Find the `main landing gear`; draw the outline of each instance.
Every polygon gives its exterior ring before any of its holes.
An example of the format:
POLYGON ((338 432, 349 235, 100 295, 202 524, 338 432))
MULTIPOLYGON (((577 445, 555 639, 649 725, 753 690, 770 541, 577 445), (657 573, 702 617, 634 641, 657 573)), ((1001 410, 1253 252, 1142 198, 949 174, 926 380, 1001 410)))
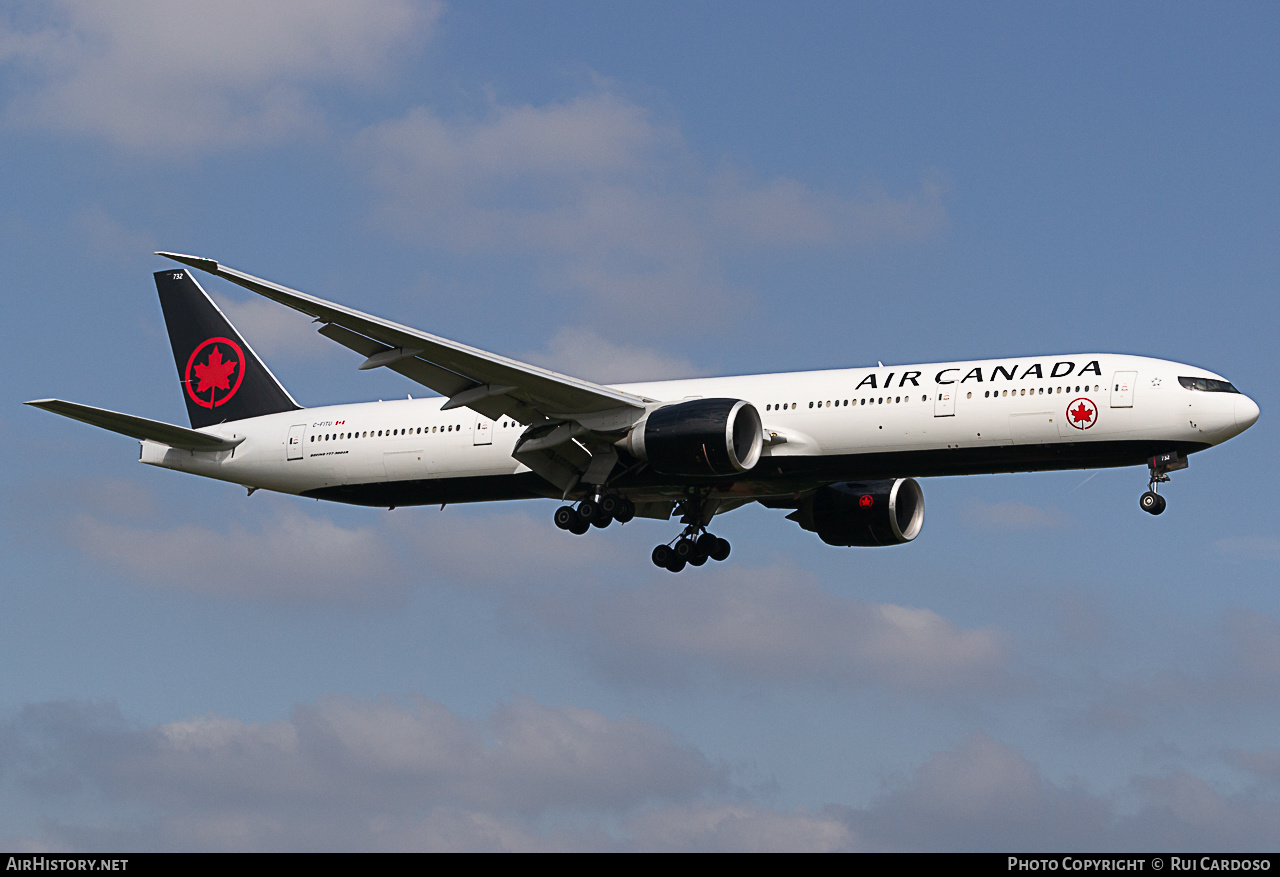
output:
POLYGON ((554 520, 557 527, 579 535, 585 534, 590 527, 605 528, 615 521, 625 523, 633 519, 635 511, 634 505, 628 498, 605 495, 598 498, 584 500, 575 507, 567 505, 561 507, 555 512, 554 520))
MULTIPOLYGON (((701 566, 709 560, 722 561, 728 558, 731 548, 729 541, 707 532, 706 525, 722 504, 708 501, 703 497, 692 497, 680 502, 685 515, 680 519, 686 525, 680 536, 670 543, 658 546, 652 551, 651 559, 655 565, 673 572, 680 572, 688 565, 701 566)), ((606 528, 613 522, 626 523, 634 518, 635 508, 631 499, 605 494, 580 501, 577 506, 563 505, 556 510, 554 520, 557 527, 579 535, 585 534, 591 527, 606 528)))
POLYGON ((1166 499, 1158 494, 1159 484, 1171 481, 1168 472, 1188 468, 1187 458, 1174 451, 1152 456, 1148 461, 1150 476, 1148 489, 1140 498, 1140 507, 1151 515, 1160 515, 1166 508, 1166 499))
POLYGON ((679 537, 669 543, 655 547, 651 555, 654 565, 674 573, 680 572, 688 565, 701 566, 709 560, 722 561, 728 558, 731 549, 729 542, 708 532, 706 528, 715 514, 723 505, 700 494, 693 494, 680 502, 681 522, 686 525, 679 537))
POLYGON ((682 571, 686 565, 701 566, 709 560, 722 561, 728 558, 731 548, 729 541, 708 532, 703 528, 691 524, 674 542, 657 546, 652 552, 651 559, 655 565, 675 573, 682 571))

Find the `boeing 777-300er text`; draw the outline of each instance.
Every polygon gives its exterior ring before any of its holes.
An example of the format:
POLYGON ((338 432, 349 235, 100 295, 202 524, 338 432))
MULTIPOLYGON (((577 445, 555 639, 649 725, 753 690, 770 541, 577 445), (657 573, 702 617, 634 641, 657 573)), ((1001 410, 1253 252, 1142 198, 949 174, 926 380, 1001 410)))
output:
POLYGON ((1155 516, 1166 508, 1158 487, 1193 454, 1236 436, 1257 421, 1260 408, 1221 376, 1176 362, 1129 355, 1080 354, 605 385, 577 379, 419 331, 253 277, 204 258, 160 252, 183 265, 209 272, 314 318, 321 334, 365 357, 359 369, 389 368, 441 396, 304 409, 287 392, 184 267, 154 274, 192 428, 49 398, 28 404, 141 440, 141 462, 260 489, 366 506, 383 507, 539 498, 560 499, 554 523, 576 535, 638 516, 666 520, 677 514, 684 528, 675 539, 654 549, 652 562, 673 572, 729 556, 729 542, 706 531, 714 516, 752 502, 790 511, 787 517, 834 546, 877 546, 911 542, 923 528, 924 503, 918 477, 1147 465, 1150 479, 1140 507, 1155 516))

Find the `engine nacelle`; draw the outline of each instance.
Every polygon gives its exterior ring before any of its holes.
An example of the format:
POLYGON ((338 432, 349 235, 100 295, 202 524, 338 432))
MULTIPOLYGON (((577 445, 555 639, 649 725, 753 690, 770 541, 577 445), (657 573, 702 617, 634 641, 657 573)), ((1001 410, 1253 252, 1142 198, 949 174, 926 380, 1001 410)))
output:
POLYGON ((788 516, 804 529, 817 533, 825 543, 835 546, 878 546, 907 543, 916 538, 923 526, 924 512, 924 498, 919 484, 912 478, 858 482, 844 482, 827 485, 808 497, 797 511, 788 516))
POLYGON ((662 474, 688 477, 731 476, 750 470, 759 460, 763 446, 763 431, 760 416, 752 404, 742 400, 722 398, 692 400, 664 406, 653 411, 617 444, 639 459, 648 461, 655 471, 662 474))

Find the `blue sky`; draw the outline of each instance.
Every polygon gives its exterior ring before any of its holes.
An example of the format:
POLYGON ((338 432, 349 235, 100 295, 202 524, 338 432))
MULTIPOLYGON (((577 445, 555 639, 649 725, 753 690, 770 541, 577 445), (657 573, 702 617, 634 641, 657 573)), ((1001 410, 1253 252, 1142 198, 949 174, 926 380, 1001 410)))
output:
MULTIPOLYGON (((3 607, 0 630, 0 840, 9 849, 1272 849, 1280 828, 1280 617, 1274 369, 1280 246, 1280 17, 1269 4, 432 4, 401 1, 169 4, 13 3, 0 17, 0 246, 4 294, 3 607), (645 520, 576 539, 551 526, 552 503, 371 511, 268 495, 138 466, 134 443, 20 405, 50 395, 182 423, 184 414, 152 281, 156 248, 193 253, 432 332, 599 380, 620 380, 1099 350, 1172 358, 1223 373, 1261 405, 1259 424, 1175 474, 1162 518, 1139 511, 1142 469, 925 480, 927 527, 914 544, 883 550, 831 549, 772 510, 745 508, 716 521, 735 549, 728 563, 672 577, 646 560, 672 527, 645 520)), ((294 315, 211 278, 206 285, 302 405, 394 397, 419 390, 396 375, 368 372, 294 315)))

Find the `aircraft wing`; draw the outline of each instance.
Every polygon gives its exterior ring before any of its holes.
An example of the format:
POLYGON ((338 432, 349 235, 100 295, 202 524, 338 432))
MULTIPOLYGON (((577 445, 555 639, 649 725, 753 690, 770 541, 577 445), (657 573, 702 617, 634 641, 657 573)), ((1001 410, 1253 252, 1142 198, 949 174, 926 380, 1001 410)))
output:
POLYGON ((526 424, 554 421, 578 421, 599 429, 619 429, 631 425, 643 415, 647 399, 461 344, 349 308, 226 267, 211 259, 159 251, 162 256, 221 277, 272 300, 306 314, 325 324, 319 333, 367 357, 360 369, 387 367, 449 398, 443 408, 469 407, 492 419, 505 415, 526 424))
POLYGON ((244 437, 229 439, 187 428, 141 417, 56 399, 44 399, 26 402, 25 404, 140 440, 150 440, 184 450, 203 451, 217 451, 233 449, 244 441, 244 437))

